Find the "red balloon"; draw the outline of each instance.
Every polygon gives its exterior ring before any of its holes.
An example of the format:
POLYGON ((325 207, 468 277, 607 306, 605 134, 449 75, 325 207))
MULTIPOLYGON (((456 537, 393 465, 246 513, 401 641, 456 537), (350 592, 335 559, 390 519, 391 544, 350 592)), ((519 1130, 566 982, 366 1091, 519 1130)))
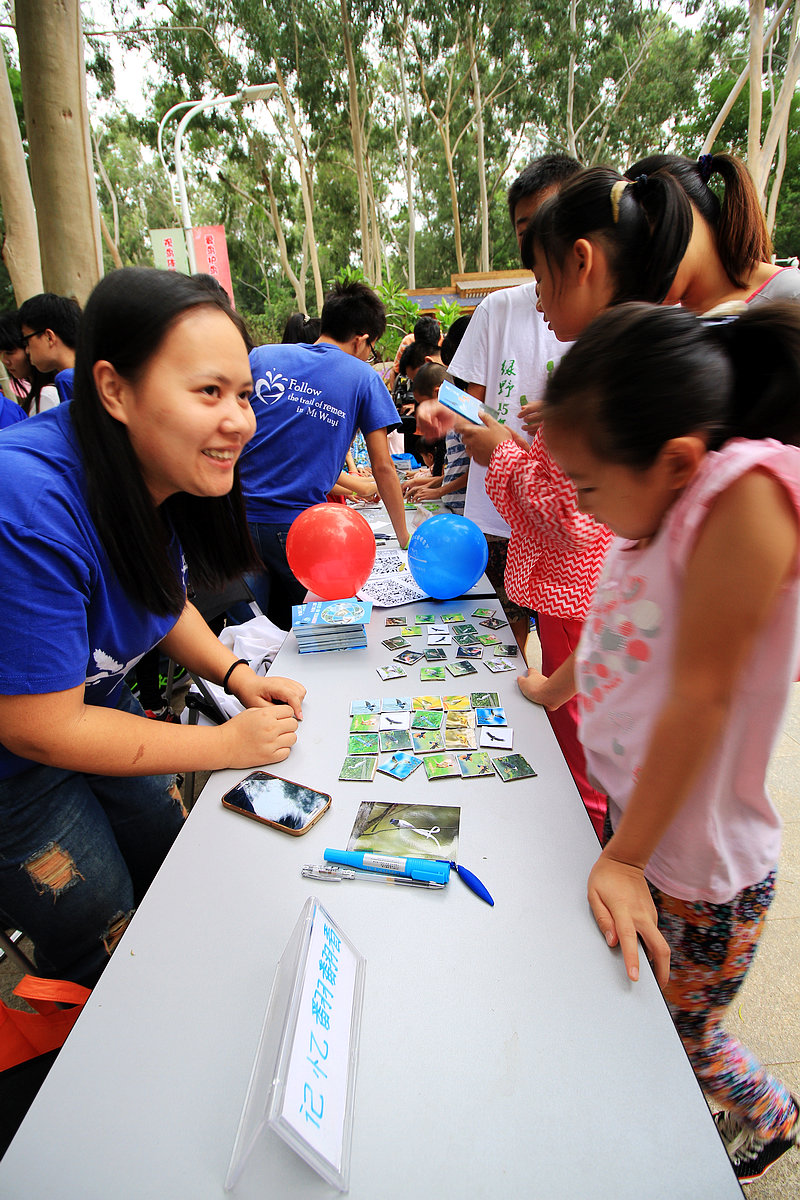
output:
POLYGON ((361 514, 342 504, 321 503, 306 510, 292 523, 286 540, 286 553, 289 566, 296 578, 307 588, 322 598, 332 600, 352 597, 363 585, 371 573, 376 551, 375 537, 369 524, 361 514))

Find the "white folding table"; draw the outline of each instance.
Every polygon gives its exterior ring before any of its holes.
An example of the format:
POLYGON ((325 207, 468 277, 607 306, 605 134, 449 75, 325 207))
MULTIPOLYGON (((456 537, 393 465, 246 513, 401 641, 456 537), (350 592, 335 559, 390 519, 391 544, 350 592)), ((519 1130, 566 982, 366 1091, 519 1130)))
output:
MULTIPOLYGON (((480 663, 476 676, 423 685, 414 666, 406 679, 383 684, 375 669, 393 657, 383 646, 385 609, 374 611, 367 650, 300 655, 290 634, 272 670, 299 679, 309 688, 297 747, 275 773, 333 794, 332 808, 305 837, 292 838, 223 809, 219 797, 247 772, 219 771, 208 783, 0 1166, 0 1196, 15 1200, 203 1200, 223 1197, 223 1183, 276 966, 307 897, 315 893, 367 960, 349 1192, 355 1200, 425 1197, 538 1198, 545 1200, 725 1200, 742 1194, 650 970, 633 986, 594 924, 585 896, 586 878, 599 846, 543 712, 523 700, 512 673, 494 676, 480 663), (493 779, 427 781, 420 770, 403 783, 379 774, 373 783, 338 783, 353 697, 497 691, 515 731, 515 746, 539 772, 535 779, 506 783, 493 779), (300 876, 303 863, 321 863, 325 846, 344 848, 361 800, 408 801, 423 795, 436 803, 461 805, 459 859, 482 879, 496 900, 491 909, 454 877, 443 892, 351 884, 310 883, 300 876)), ((334 1192, 269 1129, 262 1135, 233 1194, 243 1200, 332 1196, 334 1192)), ((479 601, 415 604, 407 612, 471 611, 479 601)))

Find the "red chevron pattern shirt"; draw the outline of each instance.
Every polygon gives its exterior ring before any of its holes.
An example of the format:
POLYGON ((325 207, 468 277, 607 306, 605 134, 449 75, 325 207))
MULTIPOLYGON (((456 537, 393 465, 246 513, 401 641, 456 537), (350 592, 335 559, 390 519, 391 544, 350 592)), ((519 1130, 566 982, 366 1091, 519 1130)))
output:
POLYGON ((492 453, 486 477, 486 490, 497 510, 511 527, 505 575, 506 591, 512 600, 535 611, 562 618, 584 619, 613 533, 590 516, 579 511, 575 487, 550 456, 541 434, 538 430, 528 452, 509 438, 500 443, 492 453))

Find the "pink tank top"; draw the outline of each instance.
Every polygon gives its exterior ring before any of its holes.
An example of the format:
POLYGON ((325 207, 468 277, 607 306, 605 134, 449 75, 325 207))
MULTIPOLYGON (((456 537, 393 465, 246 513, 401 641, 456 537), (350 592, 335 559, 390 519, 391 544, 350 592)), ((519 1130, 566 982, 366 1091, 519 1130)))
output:
MULTIPOLYGON (((768 470, 783 483, 800 518, 800 449, 776 442, 736 439, 706 456, 695 478, 668 513, 656 537, 645 548, 616 537, 608 553, 578 648, 576 668, 581 707, 580 733, 589 771, 609 796, 609 813, 615 827, 627 804, 648 747, 652 728, 666 698, 676 635, 676 622, 686 563, 713 500, 743 474, 757 467, 768 470)), ((800 618, 800 561, 797 571, 781 592, 741 674, 721 740, 693 789, 653 854, 646 870, 647 879, 667 894, 683 900, 725 903, 743 889, 763 879, 778 862, 782 822, 766 792, 765 778, 769 760, 782 724, 790 686, 797 676, 800 618)))

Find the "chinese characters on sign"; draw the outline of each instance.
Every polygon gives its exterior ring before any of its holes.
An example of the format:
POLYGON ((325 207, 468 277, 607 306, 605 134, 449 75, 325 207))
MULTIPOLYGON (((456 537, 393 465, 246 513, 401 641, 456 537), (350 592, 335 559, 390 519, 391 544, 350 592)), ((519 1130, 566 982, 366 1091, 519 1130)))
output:
POLYGON ((346 1170, 345 1156, 349 1153, 349 1136, 346 1131, 348 1115, 348 1096, 352 1104, 355 1014, 360 1014, 361 993, 359 981, 363 980, 363 959, 346 940, 323 908, 316 901, 308 951, 303 966, 303 980, 280 1117, 315 1153, 341 1174, 346 1170))

